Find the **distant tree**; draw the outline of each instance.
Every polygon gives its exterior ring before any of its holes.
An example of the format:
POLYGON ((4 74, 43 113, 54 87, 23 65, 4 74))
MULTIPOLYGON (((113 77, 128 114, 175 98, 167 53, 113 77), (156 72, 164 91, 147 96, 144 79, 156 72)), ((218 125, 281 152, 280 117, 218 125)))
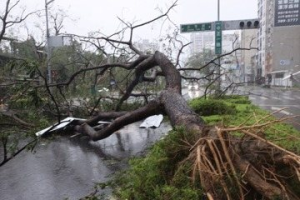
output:
POLYGON ((31 36, 29 36, 27 40, 23 41, 12 40, 10 43, 10 47, 12 56, 22 59, 27 59, 36 61, 44 59, 43 58, 43 54, 44 48, 40 46, 38 46, 35 39, 31 36))
POLYGON ((50 11, 50 21, 52 22, 54 31, 54 35, 58 36, 59 35, 60 35, 62 30, 64 26, 64 23, 65 19, 69 17, 66 12, 67 11, 61 10, 63 9, 58 9, 55 13, 51 13, 50 11))
POLYGON ((17 42, 16 38, 12 38, 7 34, 8 30, 14 28, 19 24, 23 23, 31 15, 36 12, 28 12, 20 7, 21 0, 6 0, 0 2, 0 46, 5 48, 1 51, 5 54, 7 61, 0 67, 0 137, 1 155, 0 166, 2 166, 12 159, 21 152, 33 146, 37 140, 32 133, 34 132, 36 124, 43 121, 42 117, 36 118, 38 111, 36 107, 40 106, 41 96, 33 86, 35 86, 39 83, 35 80, 36 76, 35 72, 39 66, 39 61, 37 47, 33 38, 31 38, 24 42, 17 42), (25 141, 25 143, 19 144, 19 141, 25 141), (37 112, 34 114, 33 109, 37 112), (4 45, 4 39, 6 42, 4 45))
POLYGON ((215 56, 211 49, 203 49, 203 51, 201 52, 199 52, 189 57, 187 63, 186 62, 186 67, 198 68, 199 69, 198 73, 202 74, 202 77, 210 74, 210 69, 215 67, 214 63, 212 63, 206 66, 206 64, 210 62, 215 56), (203 67, 204 66, 206 67, 203 67))
POLYGON ((26 19, 27 18, 35 12, 27 12, 24 10, 20 12, 22 13, 16 16, 13 16, 12 13, 18 6, 21 1, 22 0, 6 0, 6 1, 0 3, 1 7, 0 24, 0 44, 3 39, 4 39, 7 29, 12 27, 25 21, 26 19))

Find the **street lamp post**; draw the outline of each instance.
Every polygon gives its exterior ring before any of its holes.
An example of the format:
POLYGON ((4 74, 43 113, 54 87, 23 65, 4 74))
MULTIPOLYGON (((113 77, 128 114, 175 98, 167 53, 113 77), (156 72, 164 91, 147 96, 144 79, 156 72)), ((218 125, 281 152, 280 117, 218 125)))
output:
POLYGON ((46 63, 48 75, 48 83, 52 83, 51 67, 50 62, 51 55, 51 51, 49 43, 49 39, 50 35, 49 31, 49 27, 48 22, 49 24, 48 17, 48 5, 52 3, 53 2, 55 1, 53 0, 49 1, 45 0, 45 6, 46 22, 46 41, 47 49, 46 47, 47 55, 46 63))

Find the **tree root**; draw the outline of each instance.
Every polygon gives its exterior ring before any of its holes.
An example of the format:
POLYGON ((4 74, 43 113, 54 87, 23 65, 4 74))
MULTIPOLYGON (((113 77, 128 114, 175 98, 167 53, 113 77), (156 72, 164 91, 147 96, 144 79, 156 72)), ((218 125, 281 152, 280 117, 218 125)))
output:
POLYGON ((225 128, 214 127, 208 132, 206 136, 201 138, 194 144, 190 146, 190 154, 183 162, 188 161, 193 163, 192 178, 193 182, 200 181, 201 185, 206 193, 208 199, 284 199, 295 200, 300 199, 292 188, 294 183, 299 185, 297 192, 299 196, 300 178, 300 156, 277 145, 263 138, 255 133, 254 129, 249 129, 249 127, 225 128), (243 133, 245 137, 237 137, 230 134, 238 131, 243 133))

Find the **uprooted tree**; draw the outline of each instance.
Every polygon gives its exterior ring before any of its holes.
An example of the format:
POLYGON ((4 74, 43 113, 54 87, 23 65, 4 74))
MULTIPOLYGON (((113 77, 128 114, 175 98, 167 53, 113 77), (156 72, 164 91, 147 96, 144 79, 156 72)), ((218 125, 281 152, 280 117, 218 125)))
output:
MULTIPOLYGON (((114 68, 119 68, 130 71, 133 76, 127 85, 125 90, 121 92, 121 96, 113 111, 109 112, 100 112, 94 117, 86 121, 82 121, 74 126, 74 130, 80 134, 89 136, 93 141, 104 139, 108 137, 126 125, 156 114, 163 114, 168 116, 172 126, 175 128, 179 126, 184 127, 187 132, 191 134, 196 133, 200 139, 191 147, 191 153, 188 159, 193 159, 195 163, 193 172, 194 178, 197 173, 200 178, 201 186, 209 199, 244 199, 250 196, 265 199, 298 199, 297 192, 293 191, 293 187, 290 183, 293 178, 293 184, 299 184, 300 179, 299 175, 300 171, 300 157, 294 153, 286 150, 266 140, 255 132, 268 124, 258 124, 251 126, 242 126, 233 128, 211 127, 207 127, 202 119, 188 105, 182 94, 182 90, 181 81, 184 76, 179 72, 186 70, 196 70, 180 68, 178 58, 186 45, 182 45, 176 60, 172 62, 164 53, 157 51, 152 54, 146 54, 138 50, 134 45, 132 40, 135 29, 148 24, 160 18, 167 17, 168 13, 175 5, 175 3, 167 12, 151 21, 135 26, 124 22, 130 31, 129 41, 113 39, 112 37, 99 37, 89 38, 92 43, 99 48, 102 48, 100 40, 110 44, 117 49, 125 50, 129 56, 130 59, 125 62, 108 63, 98 66, 85 68, 77 72, 66 82, 58 85, 68 85, 76 75, 84 72, 97 69, 99 76, 103 75, 108 71, 114 68), (157 96, 142 107, 128 112, 119 111, 123 102, 131 96, 148 95, 144 93, 135 94, 134 90, 138 85, 144 82, 154 82, 157 77, 163 77, 165 82, 165 87, 161 90, 157 96), (110 124, 106 126, 97 126, 98 120, 112 120, 110 124), (238 132, 243 133, 243 137, 234 136, 231 132, 238 132)), ((213 59, 210 63, 214 63, 213 59)))
MULTIPOLYGON (((300 157, 294 153, 284 149, 266 140, 254 131, 268 124, 258 124, 247 127, 243 126, 232 128, 208 127, 200 117, 188 105, 182 94, 182 88, 181 84, 182 78, 187 78, 180 71, 200 69, 181 68, 179 64, 180 55, 185 47, 182 43, 176 60, 172 60, 159 50, 152 54, 146 54, 136 48, 133 42, 133 34, 136 29, 168 16, 169 11, 176 5, 174 3, 166 13, 152 20, 135 26, 121 21, 127 26, 120 32, 107 37, 90 37, 81 39, 94 45, 100 51, 107 55, 103 47, 103 42, 112 46, 116 52, 126 51, 127 59, 120 62, 110 62, 94 66, 90 63, 72 74, 66 82, 49 84, 45 80, 45 86, 53 100, 58 115, 62 114, 59 106, 55 100, 52 88, 57 88, 62 92, 62 87, 70 85, 77 76, 89 72, 95 72, 97 81, 115 69, 121 69, 129 72, 130 77, 125 85, 125 90, 119 88, 121 96, 113 112, 99 112, 89 120, 77 122, 72 130, 86 136, 95 141, 107 138, 126 125, 156 114, 163 114, 168 116, 173 128, 184 127, 187 133, 198 135, 199 139, 191 148, 191 155, 187 158, 195 161, 193 172, 194 177, 198 175, 202 187, 209 199, 244 199, 255 194, 264 199, 300 199, 290 184, 290 180, 295 179, 294 184, 299 184, 300 178, 300 157), (156 97, 151 99, 143 107, 130 111, 119 111, 122 105, 130 96, 150 96, 152 91, 136 93, 135 88, 144 82, 148 83, 156 81, 158 77, 163 77, 166 86, 160 91, 156 97), (122 39, 115 39, 115 36, 124 36, 124 30, 130 30, 129 39, 126 41, 122 39), (111 120, 110 124, 99 127, 97 122, 101 120, 111 120), (245 137, 237 137, 230 133, 236 131, 242 133, 245 137)), ((178 41, 176 35, 171 41, 178 41)), ((209 63, 214 63, 217 58, 209 63)))
MULTIPOLYGON (((189 108, 186 101, 181 94, 181 77, 179 71, 165 55, 158 51, 151 55, 144 55, 136 50, 132 48, 139 56, 136 60, 129 64, 120 66, 129 70, 134 70, 135 78, 128 87, 120 101, 126 100, 140 80, 149 81, 154 80, 155 77, 145 77, 144 75, 147 70, 154 68, 158 66, 160 70, 155 73, 155 75, 159 74, 165 78, 166 85, 157 98, 151 101, 145 106, 130 112, 118 112, 100 113, 95 117, 76 126, 75 130, 80 133, 88 136, 93 140, 99 140, 104 139, 126 125, 156 114, 164 114, 168 116, 173 127, 180 126, 184 127, 188 133, 199 133, 199 141, 192 149, 196 165, 195 173, 199 173, 202 186, 206 193, 209 199, 223 199, 225 193, 227 199, 233 199, 230 191, 232 187, 236 187, 239 192, 238 198, 244 199, 250 191, 255 191, 268 199, 299 199, 288 186, 285 182, 286 177, 280 176, 280 171, 283 166, 290 167, 292 172, 289 175, 299 179, 300 156, 283 149, 272 143, 265 140, 251 131, 254 127, 238 127, 235 129, 224 129, 216 127, 206 127, 201 117, 189 108), (99 130, 93 128, 99 120, 112 119, 112 123, 105 127, 99 130), (229 131, 240 131, 248 136, 245 138, 237 138, 231 135, 229 131), (215 186, 220 184, 224 190, 221 191, 215 186), (228 185, 225 181, 228 177, 232 185, 228 185)), ((115 64, 102 66, 104 70, 115 64)), ((129 40, 128 45, 132 46, 129 40)), ((264 125, 257 125, 258 128, 264 125)))

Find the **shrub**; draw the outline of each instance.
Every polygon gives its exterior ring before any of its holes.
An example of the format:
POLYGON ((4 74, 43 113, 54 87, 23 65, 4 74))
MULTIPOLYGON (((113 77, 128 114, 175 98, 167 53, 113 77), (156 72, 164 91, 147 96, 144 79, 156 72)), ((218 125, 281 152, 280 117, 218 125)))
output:
POLYGON ((235 106, 226 104, 224 101, 215 99, 206 99, 198 98, 190 101, 189 104, 193 110, 197 113, 202 116, 219 115, 230 114, 234 114, 236 111, 235 106))
POLYGON ((224 101, 229 102, 235 104, 251 104, 251 102, 248 97, 249 96, 233 95, 226 95, 224 96, 223 96, 219 99, 222 100, 226 100, 224 101))

